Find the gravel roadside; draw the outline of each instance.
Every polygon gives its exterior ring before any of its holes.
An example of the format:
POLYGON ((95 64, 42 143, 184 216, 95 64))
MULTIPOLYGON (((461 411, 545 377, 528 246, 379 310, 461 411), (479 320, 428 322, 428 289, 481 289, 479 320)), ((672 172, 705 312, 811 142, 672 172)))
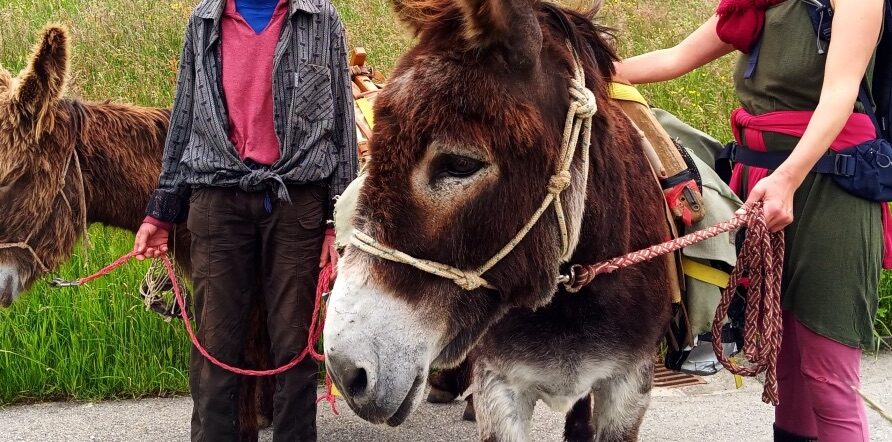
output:
MULTIPOLYGON (((135 441, 144 442, 188 440, 191 398, 179 398, 114 401, 95 403, 50 403, 0 408, 0 441, 135 441)), ((706 378, 708 384, 680 389, 657 389, 642 428, 640 439, 644 441, 707 441, 711 442, 770 441, 773 409, 760 401, 761 383, 748 379, 741 390, 734 389, 733 379, 725 373, 706 378)), ((436 405, 424 404, 399 428, 373 426, 354 416, 341 402, 342 417, 335 417, 324 404, 320 405, 318 418, 319 440, 352 442, 369 441, 406 442, 410 441, 451 442, 458 440, 476 440, 475 425, 459 420, 464 404, 436 405)), ((892 408, 892 353, 878 356, 866 356, 863 361, 863 391, 888 409, 892 408)), ((563 416, 550 410, 540 403, 536 410, 531 430, 532 441, 560 441, 563 425, 563 416)), ((892 425, 882 420, 877 413, 869 410, 872 441, 892 442, 892 425)), ((263 432, 261 440, 271 440, 271 433, 263 432)))

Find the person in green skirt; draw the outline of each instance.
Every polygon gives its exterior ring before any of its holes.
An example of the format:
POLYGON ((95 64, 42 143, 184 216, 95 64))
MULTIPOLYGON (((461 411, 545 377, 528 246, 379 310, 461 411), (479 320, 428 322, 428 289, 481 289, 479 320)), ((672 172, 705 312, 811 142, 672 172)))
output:
POLYGON ((830 176, 811 170, 831 148, 857 144, 876 137, 875 129, 857 99, 862 79, 869 74, 882 23, 883 0, 834 0, 830 45, 818 38, 805 0, 722 0, 715 15, 677 46, 629 58, 616 64, 618 76, 635 84, 673 79, 738 49, 742 53, 733 78, 742 107, 731 116, 737 143, 756 152, 788 152, 786 159, 771 171, 736 163, 730 185, 748 205, 762 201, 767 224, 772 231, 784 230, 787 242, 783 279, 783 341, 778 361, 779 403, 775 412, 774 433, 776 441, 869 441, 868 425, 863 404, 855 389, 860 383, 861 349, 873 345, 872 326, 878 302, 877 288, 884 257, 884 225, 889 213, 885 206, 853 196, 838 186, 830 176))

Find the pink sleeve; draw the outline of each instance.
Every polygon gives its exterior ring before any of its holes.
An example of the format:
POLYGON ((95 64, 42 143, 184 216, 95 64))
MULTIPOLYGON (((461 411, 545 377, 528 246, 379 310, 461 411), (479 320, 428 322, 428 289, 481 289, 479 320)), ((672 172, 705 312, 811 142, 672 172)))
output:
POLYGON ((143 221, 143 223, 147 223, 163 229, 169 232, 173 230, 173 223, 168 222, 160 220, 150 216, 146 216, 143 221))

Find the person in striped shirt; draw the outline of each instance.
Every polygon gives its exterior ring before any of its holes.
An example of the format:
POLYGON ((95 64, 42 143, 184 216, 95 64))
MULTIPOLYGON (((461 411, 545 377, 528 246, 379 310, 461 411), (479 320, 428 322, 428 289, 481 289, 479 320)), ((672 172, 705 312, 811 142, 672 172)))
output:
MULTIPOLYGON (((167 252, 170 231, 186 218, 191 235, 195 319, 200 341, 219 359, 234 366, 241 364, 249 309, 258 296, 265 300, 273 361, 277 366, 288 362, 305 348, 319 268, 337 260, 330 224, 334 200, 356 176, 357 148, 344 28, 329 0, 204 0, 194 9, 187 26, 174 103, 158 187, 151 198, 133 247, 139 258, 156 257, 167 252)), ((192 441, 235 440, 239 434, 238 403, 239 377, 209 363, 193 348, 189 377, 193 398, 192 441)), ((275 440, 316 440, 315 405, 318 365, 309 358, 276 378, 273 424, 275 440)))

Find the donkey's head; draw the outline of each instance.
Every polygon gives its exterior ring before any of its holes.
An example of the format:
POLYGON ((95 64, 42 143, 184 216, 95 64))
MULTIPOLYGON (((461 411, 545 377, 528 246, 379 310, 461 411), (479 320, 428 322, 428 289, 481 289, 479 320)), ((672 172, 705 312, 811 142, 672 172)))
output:
MULTIPOLYGON (((530 0, 396 0, 396 13, 418 33, 419 43, 402 58, 377 102, 371 160, 354 219, 357 229, 382 244, 415 257, 469 270, 478 269, 514 238, 540 207, 559 162, 562 135, 570 101, 569 88, 575 65, 574 50, 584 66, 587 86, 603 99, 614 56, 588 17, 530 0)), ((569 233, 569 252, 563 253, 558 218, 550 208, 510 253, 482 275, 489 288, 467 280, 457 283, 374 255, 353 246, 347 248, 332 295, 324 340, 331 373, 353 409, 364 419, 397 425, 410 413, 423 393, 427 372, 433 366, 449 366, 460 362, 489 326, 511 308, 536 308, 548 303, 554 294, 560 263, 568 259, 578 243, 586 191, 581 156, 578 151, 567 190, 561 195, 569 233)), ((595 116, 593 150, 609 120, 602 114, 595 116)))
POLYGON ((58 264, 77 235, 77 227, 70 216, 80 197, 75 191, 74 180, 65 177, 76 176, 73 161, 73 141, 77 131, 72 126, 69 113, 60 111, 61 98, 65 90, 68 66, 68 49, 67 34, 63 28, 50 26, 44 30, 27 66, 15 77, 0 67, 0 208, 0 306, 7 306, 45 270, 58 264))

